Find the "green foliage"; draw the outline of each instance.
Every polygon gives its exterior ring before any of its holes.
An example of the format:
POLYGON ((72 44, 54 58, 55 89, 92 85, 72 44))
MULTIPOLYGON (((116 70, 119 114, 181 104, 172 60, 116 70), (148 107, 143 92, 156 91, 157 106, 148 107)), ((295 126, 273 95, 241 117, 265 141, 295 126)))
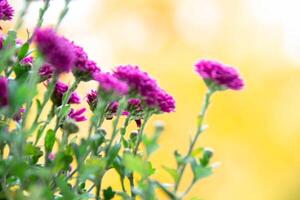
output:
MULTIPOLYGON (((2 48, 0 52, 0 76, 8 79, 9 105, 0 106, 0 199, 41 200, 74 200, 101 199, 108 200, 118 198, 129 200, 143 199, 148 200, 158 200, 158 190, 162 191, 169 200, 181 200, 198 181, 212 174, 211 160, 213 155, 211 150, 201 147, 196 148, 196 143, 200 135, 206 128, 203 124, 211 95, 216 91, 225 90, 208 79, 204 80, 209 90, 204 101, 204 106, 198 118, 197 129, 186 154, 181 154, 176 150, 174 154, 174 166, 169 166, 165 164, 162 168, 172 177, 172 183, 162 183, 151 176, 157 171, 149 158, 159 147, 159 139, 164 129, 163 123, 156 123, 153 134, 146 134, 145 130, 148 121, 152 115, 162 113, 156 109, 147 107, 143 98, 133 91, 126 95, 120 96, 102 91, 99 86, 93 113, 87 127, 80 126, 79 120, 71 116, 70 112, 73 107, 69 102, 71 95, 82 81, 88 81, 90 74, 84 76, 80 78, 76 77, 72 85, 59 97, 55 96, 55 87, 60 75, 56 72, 52 74, 52 78, 44 82, 39 73, 42 65, 46 63, 46 56, 32 45, 33 35, 29 35, 28 40, 22 44, 17 43, 17 31, 9 31, 4 37, 2 48), (108 186, 105 190, 102 183, 106 180, 108 171, 115 171, 120 182, 120 187, 108 186), (191 167, 193 177, 189 187, 179 192, 179 186, 184 175, 186 167, 191 167), (138 109, 128 104, 129 98, 141 98, 142 102, 138 109), (34 62, 27 65, 20 62, 28 56, 34 56, 34 62), (136 120, 137 130, 130 132, 126 129, 136 120), (110 111, 109 107, 114 103, 118 103, 117 111, 110 111), (111 124, 112 129, 103 129, 103 122, 111 124), (62 104, 52 102, 55 98, 61 98, 62 104), (42 85, 46 85, 46 90, 41 90, 42 85), (124 120, 124 124, 120 123, 124 120)), ((42 27, 44 16, 50 5, 50 0, 45 0, 39 16, 36 28, 42 27)), ((69 9, 70 0, 65 0, 65 6, 55 27, 58 28, 69 9)), ((26 0, 28 6, 31 1, 26 0)))

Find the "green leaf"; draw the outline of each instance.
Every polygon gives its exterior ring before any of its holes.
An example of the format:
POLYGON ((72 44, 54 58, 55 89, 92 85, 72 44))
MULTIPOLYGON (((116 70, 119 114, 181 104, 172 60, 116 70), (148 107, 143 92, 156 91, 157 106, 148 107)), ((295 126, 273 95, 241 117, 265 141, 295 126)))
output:
POLYGON ((113 191, 111 186, 109 187, 108 188, 103 190, 103 192, 104 200, 108 200, 113 199, 116 193, 116 192, 113 191))
POLYGON ((53 169, 54 173, 56 173, 62 170, 69 170, 70 164, 72 163, 73 159, 72 154, 71 156, 69 152, 60 152, 56 154, 54 162, 54 166, 53 169))
POLYGON ((152 175, 155 171, 155 169, 153 168, 151 163, 143 160, 139 157, 135 156, 131 154, 125 154, 124 157, 124 164, 126 168, 132 171, 135 171, 141 175, 141 176, 146 177, 152 175))
POLYGON ((31 143, 28 143, 25 145, 24 152, 25 155, 30 157, 33 164, 37 163, 38 159, 43 155, 43 153, 40 149, 39 147, 35 146, 31 143))
POLYGON ((144 134, 143 141, 143 142, 146 148, 147 154, 148 156, 152 154, 154 151, 158 149, 159 145, 157 143, 157 138, 149 138, 145 135, 144 134))
POLYGON ((90 179, 92 180, 96 180, 96 178, 98 178, 105 169, 106 164, 105 160, 97 157, 93 157, 89 159, 88 159, 80 171, 80 175, 82 180, 90 179))
POLYGON ((205 167, 200 164, 199 164, 194 160, 195 161, 191 162, 191 165, 194 176, 194 180, 197 181, 201 179, 205 178, 211 175, 212 173, 213 172, 211 167, 205 167))
POLYGON ((79 199, 75 197, 75 193, 72 191, 72 187, 69 185, 67 181, 65 181, 62 177, 58 177, 56 181, 59 187, 64 198, 62 199, 73 199, 71 200, 79 199))
POLYGON ((18 59, 21 60, 27 55, 29 48, 29 43, 27 42, 23 44, 19 51, 18 55, 18 59))
POLYGON ((179 175, 177 170, 175 169, 170 168, 165 166, 163 166, 163 169, 171 175, 175 183, 176 182, 177 182, 179 175))
POLYGON ((204 148, 202 147, 198 147, 200 148, 197 148, 193 150, 191 155, 194 157, 196 157, 200 155, 202 152, 203 154, 204 148))
POLYGON ((45 142, 44 143, 46 152, 51 152, 55 143, 55 132, 51 129, 49 129, 46 134, 45 138, 45 142))
MULTIPOLYGON (((60 113, 60 116, 59 117, 63 118, 67 116, 69 113, 71 109, 71 105, 67 104, 62 108, 60 106, 60 109, 62 109, 60 113)), ((59 112, 56 113, 59 114, 59 112)))

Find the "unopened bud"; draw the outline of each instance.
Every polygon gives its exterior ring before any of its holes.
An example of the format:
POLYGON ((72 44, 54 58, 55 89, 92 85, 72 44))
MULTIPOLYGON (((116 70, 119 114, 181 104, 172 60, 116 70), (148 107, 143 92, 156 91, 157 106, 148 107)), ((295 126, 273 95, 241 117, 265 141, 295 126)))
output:
POLYGON ((79 127, 77 125, 73 120, 69 119, 65 120, 62 126, 62 129, 68 133, 69 134, 77 133, 79 131, 79 127))
POLYGON ((154 125, 156 130, 160 132, 162 132, 164 130, 165 126, 163 122, 161 121, 156 121, 154 125))

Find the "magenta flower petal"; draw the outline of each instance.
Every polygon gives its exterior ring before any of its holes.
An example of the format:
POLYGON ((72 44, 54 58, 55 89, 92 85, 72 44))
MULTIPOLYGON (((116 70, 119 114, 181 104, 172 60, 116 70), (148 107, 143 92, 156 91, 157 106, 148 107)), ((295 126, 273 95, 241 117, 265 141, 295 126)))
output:
POLYGON ((76 111, 73 109, 71 109, 70 113, 68 115, 70 118, 77 122, 87 121, 86 120, 88 119, 82 114, 84 114, 86 110, 87 109, 84 108, 80 109, 76 111))

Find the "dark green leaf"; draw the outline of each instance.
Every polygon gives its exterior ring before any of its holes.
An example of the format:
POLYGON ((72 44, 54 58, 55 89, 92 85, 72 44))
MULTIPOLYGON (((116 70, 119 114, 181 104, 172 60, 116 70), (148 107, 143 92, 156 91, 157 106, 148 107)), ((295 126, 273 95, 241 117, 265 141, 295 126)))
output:
POLYGON ((44 143, 46 152, 51 152, 55 143, 55 132, 51 129, 49 129, 46 134, 45 138, 45 142, 44 143))
POLYGON ((104 200, 108 200, 113 199, 116 193, 116 191, 115 193, 112 189, 112 187, 108 187, 108 188, 103 190, 103 192, 104 200))
POLYGON ((177 170, 175 169, 170 168, 165 166, 163 166, 163 169, 171 175, 175 183, 176 182, 177 182, 179 175, 177 170))
POLYGON ((27 55, 29 48, 29 43, 27 42, 24 44, 23 44, 19 51, 18 55, 18 59, 21 60, 27 55))

